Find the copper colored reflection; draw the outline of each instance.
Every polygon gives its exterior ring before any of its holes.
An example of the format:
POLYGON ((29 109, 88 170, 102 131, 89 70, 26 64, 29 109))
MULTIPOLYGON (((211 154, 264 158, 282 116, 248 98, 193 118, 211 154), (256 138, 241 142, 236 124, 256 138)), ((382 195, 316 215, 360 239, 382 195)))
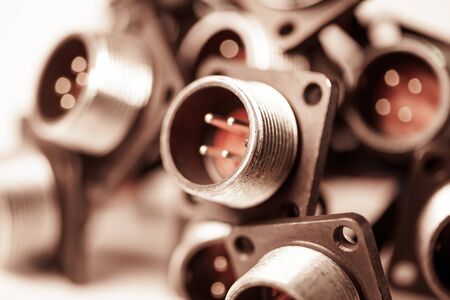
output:
MULTIPOLYGON (((213 165, 220 177, 225 178, 230 176, 240 164, 245 153, 247 144, 249 124, 248 123, 248 116, 244 107, 240 107, 229 113, 227 117, 225 118, 219 116, 207 115, 205 117, 211 116, 213 120, 206 122, 215 127, 212 140, 212 145, 206 147, 214 149, 220 149, 220 154, 213 157, 213 165), (218 122, 214 122, 215 118, 218 122)), ((206 152, 200 154, 207 155, 209 154, 206 152)))
POLYGON ((407 53, 390 53, 377 58, 366 67, 359 80, 356 90, 356 106, 362 117, 372 128, 389 137, 404 137, 421 132, 428 126, 437 113, 440 99, 440 84, 434 71, 425 61, 418 57, 407 53))
POLYGON ((195 92, 186 99, 177 111, 172 125, 170 142, 172 156, 179 171, 189 180, 198 184, 211 184, 222 180, 230 176, 239 165, 247 149, 248 129, 248 116, 243 104, 233 92, 221 87, 212 86, 195 92))
POLYGON ((207 300, 224 299, 228 290, 236 279, 227 253, 225 247, 222 243, 217 243, 200 250, 190 260, 187 266, 186 281, 186 288, 191 300, 192 299, 198 299, 207 300))
POLYGON ((40 112, 46 119, 56 119, 75 107, 79 97, 87 83, 88 72, 88 67, 87 52, 85 46, 82 41, 75 39, 71 39, 62 44, 52 55, 44 71, 40 85, 38 95, 38 103, 40 112))

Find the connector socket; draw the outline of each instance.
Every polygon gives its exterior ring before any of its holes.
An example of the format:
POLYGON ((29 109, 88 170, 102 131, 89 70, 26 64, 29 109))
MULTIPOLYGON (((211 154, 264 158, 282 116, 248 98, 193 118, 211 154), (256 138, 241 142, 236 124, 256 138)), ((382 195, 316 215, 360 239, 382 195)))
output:
POLYGON ((37 93, 35 109, 30 119, 31 127, 39 137, 74 151, 96 156, 106 155, 120 144, 133 124, 141 109, 147 105, 152 91, 153 81, 153 72, 151 64, 139 41, 133 37, 125 34, 107 35, 83 35, 79 34, 69 36, 58 45, 47 62, 41 77, 37 93))
POLYGON ((169 109, 163 124, 161 139, 162 160, 166 170, 173 175, 184 190, 194 196, 235 208, 248 208, 262 203, 274 194, 280 187, 288 175, 295 161, 298 142, 298 130, 295 116, 288 102, 283 95, 269 85, 260 82, 244 81, 224 76, 207 76, 192 83, 180 92, 169 109))

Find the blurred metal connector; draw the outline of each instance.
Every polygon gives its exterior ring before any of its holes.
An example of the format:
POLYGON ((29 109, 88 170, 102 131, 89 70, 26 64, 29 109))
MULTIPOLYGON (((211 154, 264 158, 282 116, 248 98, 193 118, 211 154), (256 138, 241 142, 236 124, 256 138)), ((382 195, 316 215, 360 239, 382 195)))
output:
POLYGON ((61 214, 57 196, 56 179, 49 161, 39 150, 30 148, 22 151, 0 162, 0 264, 8 266, 25 265, 29 263, 41 263, 54 255, 59 244, 61 232, 61 214))
POLYGON ((443 53, 437 48, 427 42, 414 38, 405 37, 397 44, 391 47, 373 50, 367 54, 367 61, 356 76, 357 80, 347 112, 347 121, 354 134, 367 146, 381 153, 394 154, 407 154, 433 140, 442 130, 447 121, 450 108, 450 82, 446 59, 443 53))
POLYGON ((262 82, 244 81, 224 76, 207 76, 192 83, 180 92, 169 109, 163 125, 161 136, 161 153, 164 165, 167 171, 174 176, 180 185, 186 192, 203 199, 216 202, 234 208, 246 208, 260 204, 274 194, 288 176, 295 160, 298 143, 298 134, 296 118, 286 98, 274 88, 262 82))
POLYGON ((421 214, 418 224, 418 237, 416 243, 420 266, 427 282, 432 291, 441 299, 446 299, 450 298, 450 260, 448 255, 450 250, 450 207, 449 203, 450 195, 450 183, 447 183, 434 193, 428 202, 421 214))
POLYGON ((268 69, 288 69, 293 68, 293 62, 288 59, 282 52, 274 40, 259 21, 250 14, 242 12, 229 10, 227 11, 215 11, 208 14, 199 20, 188 32, 181 43, 178 55, 179 62, 187 69, 188 76, 195 75, 197 67, 207 58, 211 56, 217 56, 228 59, 240 60, 244 61, 250 67, 263 70, 268 69))
POLYGON ((37 93, 36 106, 30 121, 33 129, 39 137, 69 149, 92 155, 105 155, 118 146, 124 138, 132 125, 141 109, 148 103, 152 90, 153 80, 153 70, 149 59, 140 42, 135 38, 126 34, 84 35, 71 35, 60 43, 50 57, 43 72, 37 93))
POLYGON ((359 1, 355 0, 278 0, 257 0, 253 1, 243 0, 234 0, 238 5, 253 15, 262 22, 267 31, 273 36, 274 40, 284 51, 293 49, 300 45, 309 38, 317 33, 320 29, 328 24, 332 21, 350 11, 359 1))
POLYGON ((174 290, 181 296, 191 299, 225 299, 226 293, 235 280, 234 272, 231 266, 228 254, 225 248, 224 240, 231 231, 231 226, 224 223, 208 221, 209 222, 193 223, 187 226, 180 242, 174 252, 169 267, 169 282, 174 290))

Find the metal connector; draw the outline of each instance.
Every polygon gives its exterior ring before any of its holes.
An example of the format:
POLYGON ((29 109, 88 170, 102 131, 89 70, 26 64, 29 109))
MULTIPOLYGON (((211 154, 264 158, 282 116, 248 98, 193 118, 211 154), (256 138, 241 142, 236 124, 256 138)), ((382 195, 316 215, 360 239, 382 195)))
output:
POLYGON ((341 267, 329 257, 319 251, 310 248, 299 246, 284 246, 271 251, 261 258, 255 266, 238 280, 232 287, 227 295, 227 300, 262 299, 282 299, 286 300, 293 299, 343 299, 360 299, 358 292, 351 279, 341 267))
POLYGON ((60 206, 57 198, 56 181, 51 165, 45 155, 37 149, 26 149, 0 162, 0 264, 8 266, 25 265, 29 263, 40 263, 51 258, 55 253, 60 241, 61 229, 61 217, 60 206))
POLYGON ((188 76, 196 75, 196 70, 207 57, 216 56, 227 59, 239 60, 244 61, 250 67, 263 70, 268 69, 290 69, 294 68, 294 62, 285 56, 272 37, 258 20, 250 14, 242 12, 229 10, 227 11, 215 11, 208 14, 195 23, 183 39, 178 54, 178 59, 187 70, 188 76))
POLYGON ((181 241, 178 245, 173 254, 169 267, 169 282, 174 290, 181 296, 190 299, 224 299, 229 287, 233 284, 236 279, 225 247, 224 240, 231 231, 231 226, 227 224, 218 222, 205 222, 201 223, 193 223, 188 225, 185 230, 181 241))
POLYGON ((245 226, 235 226, 226 240, 226 244, 234 270, 239 278, 230 289, 227 295, 227 300, 258 299, 392 299, 383 272, 370 226, 364 218, 355 214, 341 214, 322 216, 308 217, 300 221, 293 221, 287 220, 270 223, 245 226))
POLYGON ((403 38, 400 43, 388 48, 376 49, 367 53, 367 61, 356 76, 357 82, 354 88, 352 101, 349 105, 347 120, 354 134, 367 146, 381 153, 394 154, 406 154, 428 143, 438 135, 447 121, 450 108, 450 81, 445 57, 439 49, 424 41, 413 38, 403 38))
POLYGON ((394 250, 390 263, 388 273, 391 285, 395 288, 421 294, 424 297, 446 299, 450 298, 450 284, 448 271, 450 267, 448 256, 450 241, 449 229, 450 219, 450 211, 448 203, 450 188, 450 157, 448 153, 448 141, 442 140, 431 143, 425 147, 415 151, 411 167, 411 176, 408 183, 409 189, 400 201, 398 221, 395 239, 394 250))
POLYGON ((450 298, 450 262, 448 255, 450 248, 450 206, 447 204, 450 196, 450 183, 447 183, 438 190, 430 199, 421 214, 418 224, 418 235, 416 248, 418 253, 419 262, 426 281, 433 292, 441 299, 445 299, 450 298))
POLYGON ((235 208, 246 208, 260 204, 275 193, 287 177, 295 160, 298 142, 298 135, 296 118, 288 102, 282 94, 270 86, 260 82, 244 81, 223 76, 208 76, 193 82, 180 92, 169 109, 163 125, 161 137, 161 152, 164 165, 167 171, 174 176, 182 188, 187 192, 195 196, 235 208))
POLYGON ((105 155, 118 146, 122 141, 135 120, 139 112, 147 103, 152 92, 153 78, 153 72, 150 61, 138 40, 131 36, 119 33, 114 35, 72 35, 60 43, 50 57, 43 72, 37 94, 35 110, 30 120, 33 129, 39 137, 72 150, 92 155, 105 155))

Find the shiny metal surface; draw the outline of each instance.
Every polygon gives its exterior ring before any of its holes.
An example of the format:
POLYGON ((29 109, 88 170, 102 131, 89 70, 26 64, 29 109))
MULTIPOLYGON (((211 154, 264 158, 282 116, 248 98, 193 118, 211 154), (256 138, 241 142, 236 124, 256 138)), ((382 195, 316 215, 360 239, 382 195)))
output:
POLYGON ((416 243, 416 250, 419 257, 420 266, 427 282, 432 291, 441 299, 450 299, 450 286, 446 286, 444 282, 448 280, 447 278, 440 277, 436 270, 435 260, 434 256, 437 249, 441 245, 438 245, 438 239, 443 232, 450 224, 450 206, 449 202, 450 196, 450 183, 447 183, 434 193, 425 207, 420 217, 417 230, 418 230, 418 237, 416 243))
POLYGON ((260 259, 258 263, 249 271, 236 281, 230 290, 227 296, 226 300, 261 299, 298 299, 307 300, 320 299, 324 300, 331 299, 360 299, 358 292, 350 278, 342 268, 330 258, 318 251, 301 246, 285 246, 273 250, 260 259), (274 295, 264 298, 262 288, 274 289, 286 296, 274 295))
POLYGON ((54 175, 50 164, 46 157, 36 149, 26 149, 0 162, 0 264, 9 266, 40 262, 49 258, 54 255, 60 239, 61 227, 61 219, 54 175))
MULTIPOLYGON (((76 100, 76 104, 61 115, 54 118, 48 118, 43 113, 42 99, 39 99, 41 90, 53 89, 53 83, 43 80, 38 92, 34 112, 30 119, 34 130, 42 138, 69 149, 92 155, 105 155, 111 151, 120 144, 135 120, 141 108, 146 106, 152 91, 153 73, 150 61, 138 40, 130 36, 122 34, 113 35, 74 35, 61 42, 60 47, 73 40, 81 42, 84 46, 87 54, 88 76, 86 84, 82 89, 76 100)), ((54 56, 59 54, 57 49, 47 62, 47 68, 52 67, 54 56)), ((44 70, 43 79, 48 75, 44 70)), ((59 106, 59 102, 50 105, 59 106)))
POLYGON ((167 171, 174 176, 180 185, 186 192, 203 199, 216 202, 234 208, 244 208, 254 206, 263 202, 276 192, 286 178, 294 162, 298 141, 298 134, 295 116, 290 106, 284 96, 270 86, 259 82, 243 81, 223 76, 208 76, 193 82, 180 92, 169 109, 163 125, 161 136, 161 153, 164 166, 167 171), (189 146, 198 149, 199 145, 189 145, 198 139, 191 128, 191 131, 175 132, 173 128, 175 122, 180 118, 177 114, 181 106, 195 100, 195 93, 213 87, 224 89, 233 93, 235 98, 242 103, 248 116, 249 122, 249 132, 245 153, 239 165, 231 175, 217 182, 210 179, 198 179, 207 176, 201 166, 192 166, 188 168, 186 164, 187 160, 203 160, 196 151, 189 151, 189 146), (183 135, 186 140, 186 135, 191 136, 187 145, 178 144, 183 135))

